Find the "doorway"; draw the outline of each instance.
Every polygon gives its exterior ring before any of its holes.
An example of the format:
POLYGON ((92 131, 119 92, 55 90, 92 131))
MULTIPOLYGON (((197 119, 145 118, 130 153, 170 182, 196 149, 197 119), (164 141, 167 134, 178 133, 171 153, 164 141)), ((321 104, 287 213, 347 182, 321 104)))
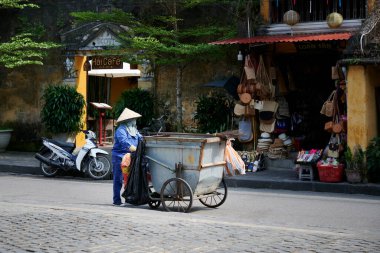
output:
MULTIPOLYGON (((87 105, 88 125, 88 129, 95 130, 98 128, 96 122, 99 117, 98 112, 95 107, 90 102, 94 102, 110 104, 111 88, 111 78, 94 76, 89 76, 88 82, 87 101, 88 101, 87 105)), ((106 118, 110 118, 111 111, 106 109, 106 118)))
POLYGON ((338 52, 314 51, 312 52, 300 52, 296 54, 278 56, 276 60, 281 72, 284 77, 288 92, 285 97, 289 105, 289 109, 291 116, 291 136, 295 137, 301 140, 301 148, 309 150, 312 149, 323 149, 327 144, 330 138, 330 134, 324 130, 324 124, 331 119, 319 113, 324 102, 335 88, 335 80, 331 80, 331 67, 335 65, 339 58, 338 52))

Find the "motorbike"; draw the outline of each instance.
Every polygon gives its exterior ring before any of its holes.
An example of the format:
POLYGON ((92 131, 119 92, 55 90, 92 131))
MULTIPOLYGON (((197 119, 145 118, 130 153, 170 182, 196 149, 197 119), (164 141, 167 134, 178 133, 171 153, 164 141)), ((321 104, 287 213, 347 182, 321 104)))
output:
POLYGON ((86 142, 84 146, 82 146, 77 154, 73 153, 76 145, 74 143, 58 141, 52 139, 42 138, 43 145, 39 151, 34 157, 40 161, 40 167, 44 176, 49 177, 55 177, 60 170, 66 171, 75 170, 85 173, 90 177, 97 180, 108 178, 112 169, 110 161, 108 157, 108 152, 98 148, 96 141, 96 134, 90 130, 82 130, 86 137, 86 142))

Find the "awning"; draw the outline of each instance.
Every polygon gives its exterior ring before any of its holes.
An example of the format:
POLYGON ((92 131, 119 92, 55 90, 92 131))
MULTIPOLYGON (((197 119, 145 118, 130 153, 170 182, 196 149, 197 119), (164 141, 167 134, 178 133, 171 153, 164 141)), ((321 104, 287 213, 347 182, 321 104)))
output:
MULTIPOLYGON (((127 77, 139 77, 141 73, 140 74, 140 70, 136 69, 130 69, 130 64, 125 62, 123 62, 123 68, 121 69, 93 69, 89 71, 88 70, 88 75, 91 76, 112 77, 110 78, 127 77)), ((90 63, 92 63, 92 62, 90 59, 90 63)))
POLYGON ((264 43, 271 44, 269 43, 288 42, 295 42, 318 41, 324 41, 343 40, 347 40, 353 35, 349 31, 344 33, 338 33, 316 34, 306 34, 284 35, 261 36, 257 36, 249 38, 235 38, 219 41, 211 42, 210 44, 218 45, 237 44, 249 44, 264 43))

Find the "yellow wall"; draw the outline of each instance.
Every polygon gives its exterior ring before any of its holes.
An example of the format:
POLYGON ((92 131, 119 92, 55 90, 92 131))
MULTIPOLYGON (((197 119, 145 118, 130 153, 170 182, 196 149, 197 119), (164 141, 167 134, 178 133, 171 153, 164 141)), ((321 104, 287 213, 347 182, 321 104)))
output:
POLYGON ((262 15, 263 19, 264 22, 267 23, 270 21, 270 1, 268 0, 261 0, 260 7, 260 14, 262 15))
POLYGON ((122 78, 113 78, 111 81, 111 89, 110 102, 111 106, 114 106, 123 91, 128 90, 133 88, 137 88, 137 83, 135 84, 131 84, 126 76, 122 78))
MULTIPOLYGON (((87 86, 87 75, 86 71, 83 70, 83 65, 86 60, 86 57, 82 56, 76 56, 75 59, 75 68, 78 72, 77 73, 77 80, 76 84, 77 86, 77 91, 81 94, 82 94, 85 99, 87 105, 87 98, 86 94, 87 90, 86 84, 87 86)), ((76 145, 79 146, 83 146, 85 143, 85 137, 83 133, 79 133, 76 137, 76 145)), ((82 119, 83 126, 83 130, 87 128, 86 121, 87 116, 87 112, 85 110, 85 113, 82 119)))
POLYGON ((369 67, 357 65, 348 66, 347 85, 347 99, 348 133, 347 137, 348 145, 352 148, 357 144, 361 145, 361 147, 365 149, 367 147, 370 140, 377 135, 377 122, 375 89, 374 91, 375 84, 373 84, 376 79, 377 72, 368 68, 371 68, 369 67))

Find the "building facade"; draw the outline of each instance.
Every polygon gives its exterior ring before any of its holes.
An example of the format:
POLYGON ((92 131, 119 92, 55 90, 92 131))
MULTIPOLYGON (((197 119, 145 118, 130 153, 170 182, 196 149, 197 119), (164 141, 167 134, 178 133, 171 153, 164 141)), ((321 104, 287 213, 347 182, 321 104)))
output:
MULTIPOLYGON (((340 98, 344 100, 340 112, 347 120, 346 139, 348 145, 352 148, 356 143, 365 148, 371 139, 379 135, 379 77, 378 56, 374 56, 369 60, 359 60, 367 57, 356 50, 356 54, 352 53, 355 42, 358 49, 360 38, 365 38, 371 29, 376 30, 378 18, 378 6, 374 0, 340 1, 307 1, 303 0, 291 1, 261 0, 260 11, 264 22, 257 31, 251 31, 247 24, 247 36, 214 42, 216 45, 237 44, 245 55, 250 55, 254 57, 262 56, 268 69, 274 69, 277 73, 272 75, 272 82, 277 88, 277 96, 286 96, 291 111, 299 113, 304 123, 300 133, 293 133, 304 137, 304 148, 324 147, 329 141, 330 134, 324 131, 324 124, 328 119, 319 113, 322 105, 332 91, 341 85, 346 94, 340 98), (338 81, 332 77, 332 68, 339 70, 340 75, 338 81), (365 20, 372 20, 371 24, 365 29, 365 20)), ((370 44, 375 44, 376 39, 372 39, 372 43, 368 42, 367 50, 370 44)))

